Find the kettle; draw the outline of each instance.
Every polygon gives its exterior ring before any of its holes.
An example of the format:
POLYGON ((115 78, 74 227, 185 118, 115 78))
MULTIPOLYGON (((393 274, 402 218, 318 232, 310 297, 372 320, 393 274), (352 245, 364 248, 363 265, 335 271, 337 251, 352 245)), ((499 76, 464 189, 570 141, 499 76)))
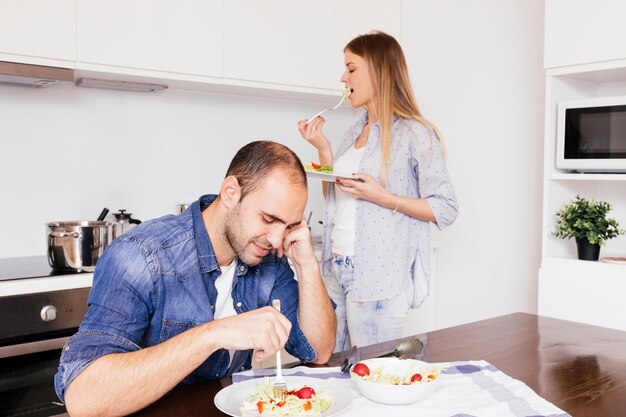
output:
POLYGON ((120 209, 118 213, 112 213, 116 220, 115 225, 115 236, 119 236, 126 232, 131 228, 141 223, 141 221, 137 219, 132 218, 132 213, 126 213, 124 209, 120 209))

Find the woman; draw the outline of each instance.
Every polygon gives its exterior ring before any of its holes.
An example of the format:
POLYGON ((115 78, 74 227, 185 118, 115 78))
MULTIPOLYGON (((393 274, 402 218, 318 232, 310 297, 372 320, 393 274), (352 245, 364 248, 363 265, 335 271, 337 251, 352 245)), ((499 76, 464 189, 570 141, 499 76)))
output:
POLYGON ((350 98, 353 107, 363 107, 366 111, 347 132, 333 157, 331 143, 322 131, 325 121, 322 117, 297 122, 300 134, 318 150, 320 165, 333 165, 335 172, 353 173, 353 179, 337 180, 336 184, 324 185, 326 208, 323 237, 322 268, 325 283, 330 296, 336 304, 337 332, 335 351, 343 351, 352 345, 363 346, 401 337, 409 308, 418 308, 429 293, 430 254, 429 222, 443 229, 457 218, 457 201, 445 164, 443 139, 438 129, 421 115, 413 95, 405 59, 401 47, 393 37, 379 31, 355 37, 344 49, 345 71, 340 81, 351 91, 350 98))

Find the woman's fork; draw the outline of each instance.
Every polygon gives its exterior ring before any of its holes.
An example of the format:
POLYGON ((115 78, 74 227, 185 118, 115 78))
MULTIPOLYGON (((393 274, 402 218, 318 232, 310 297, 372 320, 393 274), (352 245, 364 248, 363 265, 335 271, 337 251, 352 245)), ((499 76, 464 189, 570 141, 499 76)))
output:
POLYGON ((342 96, 339 102, 333 107, 324 109, 306 121, 305 125, 307 125, 314 119, 327 111, 331 111, 337 109, 345 100, 351 94, 351 90, 347 88, 344 91, 342 96))
MULTIPOLYGON (((287 387, 284 379, 282 373, 281 352, 279 349, 276 353, 276 377, 274 383, 273 390, 274 398, 276 399, 283 400, 285 396, 287 391, 287 387)), ((275 298, 272 302, 272 306, 280 313, 281 307, 280 300, 275 298)))

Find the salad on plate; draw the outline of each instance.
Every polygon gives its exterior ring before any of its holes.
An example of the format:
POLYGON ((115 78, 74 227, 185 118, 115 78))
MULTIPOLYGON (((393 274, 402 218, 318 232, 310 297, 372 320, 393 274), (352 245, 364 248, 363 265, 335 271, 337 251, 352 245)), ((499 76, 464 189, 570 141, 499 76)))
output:
POLYGON ((273 383, 266 377, 264 382, 257 385, 257 391, 250 395, 248 399, 243 402, 241 410, 245 415, 248 415, 257 413, 261 416, 280 417, 295 416, 312 416, 319 415, 330 408, 334 400, 325 389, 318 389, 319 393, 309 386, 305 386, 287 392, 283 399, 274 397, 273 383))

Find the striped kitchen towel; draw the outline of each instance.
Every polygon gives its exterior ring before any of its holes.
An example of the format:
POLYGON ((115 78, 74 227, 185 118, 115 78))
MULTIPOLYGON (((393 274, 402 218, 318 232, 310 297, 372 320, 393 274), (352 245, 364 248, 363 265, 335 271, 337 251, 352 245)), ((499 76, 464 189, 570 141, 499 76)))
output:
MULTIPOLYGON (((326 368, 310 368, 302 366, 283 370, 284 375, 301 376, 326 379, 340 385, 350 392, 353 398, 352 403, 341 413, 341 417, 367 417, 379 415, 392 415, 396 417, 426 416, 431 417, 571 417, 570 415, 538 395, 524 383, 507 375, 488 362, 481 360, 477 361, 437 363, 430 364, 434 367, 441 369, 441 381, 436 391, 425 399, 417 403, 408 405, 388 405, 376 403, 360 395, 354 386, 349 374, 341 373, 338 367, 326 368)), ((233 375, 233 383, 275 375, 274 369, 244 371, 233 375)))

